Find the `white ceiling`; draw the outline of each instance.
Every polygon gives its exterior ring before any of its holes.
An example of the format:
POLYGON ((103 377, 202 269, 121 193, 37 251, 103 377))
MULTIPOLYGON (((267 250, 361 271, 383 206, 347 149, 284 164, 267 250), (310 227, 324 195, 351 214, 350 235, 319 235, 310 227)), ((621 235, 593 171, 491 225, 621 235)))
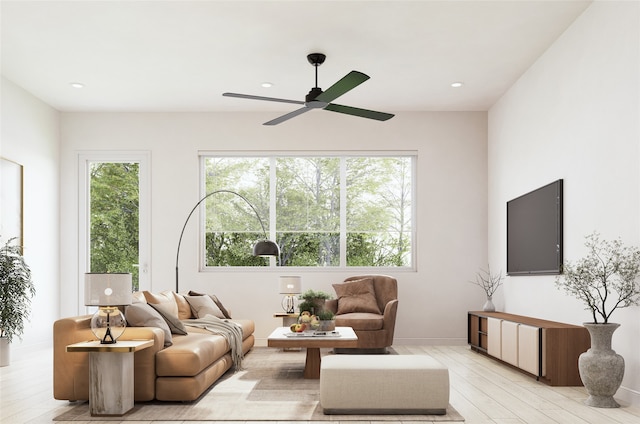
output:
POLYGON ((286 1, 50 1, 1 0, 1 74, 60 111, 288 111, 298 108, 294 105, 223 97, 225 91, 301 100, 315 84, 314 68, 307 62, 306 54, 318 51, 327 55, 326 63, 319 68, 319 86, 325 89, 352 70, 359 70, 372 78, 339 98, 336 103, 387 112, 416 111, 487 110, 559 36, 591 2, 582 0, 502 1, 314 1, 308 0, 286 1), (81 90, 70 87, 71 81, 86 84, 81 90), (450 88, 453 81, 464 81, 463 88, 450 88), (269 89, 260 86, 265 80, 275 85, 269 89))

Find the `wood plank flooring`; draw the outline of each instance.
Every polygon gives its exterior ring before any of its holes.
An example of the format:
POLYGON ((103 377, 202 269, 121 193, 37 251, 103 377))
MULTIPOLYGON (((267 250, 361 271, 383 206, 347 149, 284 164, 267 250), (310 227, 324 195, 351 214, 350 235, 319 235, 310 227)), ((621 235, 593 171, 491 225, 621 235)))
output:
MULTIPOLYGON (((583 387, 550 387, 472 351, 466 346, 393 346, 399 354, 429 354, 445 364, 450 370, 451 389, 450 393, 451 403, 465 418, 467 424, 640 424, 640 407, 625 405, 616 409, 604 409, 587 407, 581 402, 587 397, 583 387)), ((42 350, 13 356, 11 366, 0 368, 0 422, 10 424, 28 424, 51 423, 53 418, 75 406, 69 402, 54 400, 52 396, 52 349, 42 350)), ((348 424, 379 424, 373 423, 352 422, 348 424)), ((55 423, 66 424, 71 422, 56 421, 55 423)), ((180 424, 197 424, 185 421, 180 424)), ((111 424, 119 422, 111 420, 111 424)))

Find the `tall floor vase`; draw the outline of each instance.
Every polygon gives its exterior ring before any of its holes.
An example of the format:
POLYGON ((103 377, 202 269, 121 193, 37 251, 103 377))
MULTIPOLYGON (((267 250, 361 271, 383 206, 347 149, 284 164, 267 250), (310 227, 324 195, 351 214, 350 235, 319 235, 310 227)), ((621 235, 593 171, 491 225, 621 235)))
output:
POLYGON ((578 365, 581 379, 589 395, 585 402, 589 406, 605 408, 615 408, 620 406, 613 398, 621 384, 624 375, 625 365, 623 357, 611 349, 611 345, 613 333, 621 325, 616 323, 599 324, 589 323, 583 323, 584 327, 588 329, 591 339, 591 348, 586 352, 580 355, 578 365))

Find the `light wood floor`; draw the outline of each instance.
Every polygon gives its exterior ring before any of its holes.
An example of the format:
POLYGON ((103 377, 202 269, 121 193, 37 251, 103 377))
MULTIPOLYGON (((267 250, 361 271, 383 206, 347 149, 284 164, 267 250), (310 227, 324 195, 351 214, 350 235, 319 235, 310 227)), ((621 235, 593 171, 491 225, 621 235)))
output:
MULTIPOLYGON (((625 405, 616 409, 603 409, 587 407, 582 402, 586 397, 583 387, 550 387, 472 351, 467 346, 393 346, 399 354, 430 354, 449 367, 451 387, 451 403, 465 418, 467 424, 602 424, 607 423, 640 424, 640 407, 625 405)), ((11 366, 0 368, 0 422, 10 424, 33 423, 50 423, 54 418, 75 405, 52 399, 52 350, 46 349, 41 351, 12 356, 11 366)), ((351 422, 348 424, 369 424, 358 422, 351 422)), ((60 424, 65 424, 70 422, 55 421, 60 424)))

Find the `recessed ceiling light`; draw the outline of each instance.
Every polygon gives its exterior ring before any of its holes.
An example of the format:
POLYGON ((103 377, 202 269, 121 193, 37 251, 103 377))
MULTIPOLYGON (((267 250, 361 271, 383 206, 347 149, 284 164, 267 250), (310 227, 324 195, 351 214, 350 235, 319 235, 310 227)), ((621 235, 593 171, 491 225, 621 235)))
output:
POLYGON ((269 88, 273 86, 273 84, 269 82, 264 82, 260 85, 265 88, 269 88))
POLYGON ((79 89, 84 88, 84 84, 79 82, 72 82, 68 84, 71 86, 71 87, 79 89))
POLYGON ((451 87, 458 88, 463 86, 465 84, 462 82, 453 82, 452 84, 451 82, 451 87))

